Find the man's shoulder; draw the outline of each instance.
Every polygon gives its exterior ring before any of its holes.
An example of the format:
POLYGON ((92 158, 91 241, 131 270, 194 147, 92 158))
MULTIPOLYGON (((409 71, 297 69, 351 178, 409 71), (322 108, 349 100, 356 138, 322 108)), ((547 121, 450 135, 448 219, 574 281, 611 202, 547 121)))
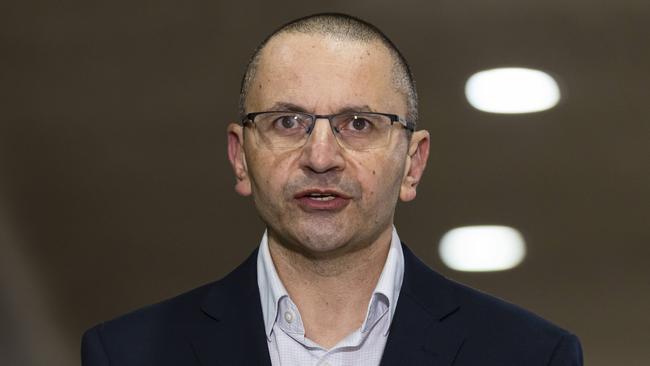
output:
POLYGON ((133 331, 141 327, 147 328, 156 323, 159 325, 164 324, 172 326, 176 323, 185 323, 200 312, 200 306, 201 302, 207 295, 212 287, 218 284, 219 280, 198 287, 164 300, 138 308, 110 320, 103 322, 97 326, 103 332, 116 332, 133 331))
POLYGON ((183 341, 188 329, 196 324, 201 316, 200 303, 215 283, 211 283, 194 289, 166 300, 140 308, 110 320, 101 323, 91 328, 84 333, 82 339, 82 365, 104 365, 113 364, 130 365, 169 364, 162 361, 159 357, 176 358, 182 362, 191 356, 191 350, 184 346, 189 343, 183 341), (184 349, 177 349, 182 345, 184 349))
MULTIPOLYGON (((209 318, 213 316, 212 310, 217 306, 235 301, 242 302, 243 296, 237 294, 252 291, 244 287, 253 287, 250 277, 255 275, 251 260, 253 254, 238 267, 221 279, 198 287, 162 301, 145 306, 94 326, 84 333, 82 343, 82 352, 84 360, 104 353, 109 358, 118 358, 124 365, 149 364, 152 356, 159 357, 168 351, 168 357, 175 358, 190 354, 192 350, 186 349, 192 334, 200 333, 209 318), (177 349, 182 345, 185 349, 177 349)), ((102 364, 88 361, 89 365, 102 364)), ((231 306, 237 307, 236 303, 231 306)))
POLYGON ((461 354, 460 358, 481 358, 485 360, 492 358, 502 362, 518 360, 529 365, 543 364, 582 365, 582 354, 580 342, 576 336, 567 330, 531 311, 502 299, 450 280, 458 298, 460 306, 456 317, 450 317, 449 322, 459 329, 467 330, 467 338, 465 346, 469 352, 461 354))
POLYGON ((405 255, 411 257, 407 261, 411 266, 410 275, 417 278, 408 288, 407 293, 420 292, 414 296, 421 300, 424 305, 445 303, 449 310, 472 324, 484 326, 502 324, 515 324, 521 327, 544 330, 548 332, 560 334, 566 331, 529 310, 508 301, 448 278, 432 269, 415 256, 411 251, 405 255))
POLYGON ((555 357, 562 357, 568 359, 579 359, 581 354, 579 342, 575 336, 561 327, 522 307, 450 279, 435 271, 415 257, 410 251, 405 251, 405 259, 411 268, 407 265, 406 269, 410 279, 401 295, 408 297, 444 328, 464 339, 462 352, 459 357, 470 357, 470 361, 484 360, 488 364, 519 361, 533 365, 543 358, 548 362, 555 357), (486 360, 495 361, 491 363, 486 360))
POLYGON ((456 295, 461 306, 459 310, 463 313, 463 317, 473 324, 481 324, 484 329, 498 329, 502 333, 504 325, 511 325, 510 329, 514 332, 519 334, 524 329, 541 336, 546 335, 553 337, 562 336, 569 333, 566 330, 530 310, 510 302, 494 295, 486 293, 461 283, 448 279, 456 295))

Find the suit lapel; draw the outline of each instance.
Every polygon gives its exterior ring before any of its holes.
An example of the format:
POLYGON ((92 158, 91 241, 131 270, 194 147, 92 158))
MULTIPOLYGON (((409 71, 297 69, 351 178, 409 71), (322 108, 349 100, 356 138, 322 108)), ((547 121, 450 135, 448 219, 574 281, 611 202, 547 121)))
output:
POLYGON ((256 265, 257 249, 247 260, 224 279, 215 283, 203 302, 202 309, 205 315, 205 319, 192 340, 193 348, 201 366, 262 365, 271 366, 265 332, 257 282, 256 265))
MULTIPOLYGON (((404 280, 381 364, 382 366, 405 365, 417 365, 448 366, 452 365, 466 336, 451 327, 444 321, 460 309, 448 280, 430 269, 418 259, 407 247, 403 245, 405 264, 404 280)), ((264 327, 258 288, 256 263, 257 251, 256 249, 247 260, 230 274, 213 285, 201 306, 205 316, 192 339, 192 346, 201 366, 261 365, 266 366, 271 365, 264 327)))
POLYGON ((431 270, 418 259, 407 247, 403 245, 405 264, 404 280, 381 364, 382 366, 395 365, 419 365, 448 366, 452 365, 466 337, 448 325, 445 320, 460 308, 455 299, 448 280, 431 270))

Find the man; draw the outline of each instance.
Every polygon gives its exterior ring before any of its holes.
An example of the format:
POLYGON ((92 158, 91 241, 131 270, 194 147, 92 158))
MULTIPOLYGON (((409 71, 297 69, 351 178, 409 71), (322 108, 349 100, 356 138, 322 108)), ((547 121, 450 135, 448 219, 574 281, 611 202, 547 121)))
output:
POLYGON ((393 224, 396 202, 413 200, 430 151, 428 131, 416 130, 417 100, 413 79, 404 58, 390 41, 372 25, 342 14, 320 14, 293 21, 272 34, 255 52, 242 83, 241 102, 242 123, 228 125, 228 156, 236 175, 236 191, 243 196, 252 195, 257 210, 267 227, 258 250, 224 279, 100 325, 85 333, 82 350, 83 365, 520 365, 582 365, 580 345, 575 336, 519 308, 450 281, 427 268, 400 241, 393 224))

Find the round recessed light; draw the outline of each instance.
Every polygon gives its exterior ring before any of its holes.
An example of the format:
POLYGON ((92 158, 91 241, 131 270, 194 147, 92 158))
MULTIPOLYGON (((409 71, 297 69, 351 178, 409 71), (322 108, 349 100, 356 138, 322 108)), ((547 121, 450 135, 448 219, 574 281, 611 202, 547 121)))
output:
POLYGON ((471 76, 465 84, 465 94, 470 104, 475 108, 484 112, 511 114, 538 112, 552 108, 560 101, 560 89, 556 81, 548 74, 543 71, 525 68, 498 68, 479 72, 471 76))
POLYGON ((448 267, 460 271, 499 271, 514 268, 523 260, 526 251, 524 239, 517 229, 505 226, 469 226, 456 228, 449 231, 442 237, 439 248, 439 252, 442 260, 448 267))

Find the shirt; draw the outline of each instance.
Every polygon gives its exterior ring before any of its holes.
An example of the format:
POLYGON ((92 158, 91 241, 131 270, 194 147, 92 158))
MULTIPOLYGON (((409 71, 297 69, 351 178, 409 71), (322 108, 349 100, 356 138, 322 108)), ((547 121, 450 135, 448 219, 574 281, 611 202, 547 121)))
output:
POLYGON ((390 326, 396 307, 404 275, 404 260, 400 240, 393 226, 391 243, 386 261, 368 305, 366 317, 361 327, 347 336, 330 349, 326 349, 305 337, 305 331, 297 306, 293 303, 279 277, 269 251, 267 233, 263 235, 257 257, 257 278, 269 353, 273 366, 342 366, 347 365, 362 366, 379 365, 386 343, 390 326))

